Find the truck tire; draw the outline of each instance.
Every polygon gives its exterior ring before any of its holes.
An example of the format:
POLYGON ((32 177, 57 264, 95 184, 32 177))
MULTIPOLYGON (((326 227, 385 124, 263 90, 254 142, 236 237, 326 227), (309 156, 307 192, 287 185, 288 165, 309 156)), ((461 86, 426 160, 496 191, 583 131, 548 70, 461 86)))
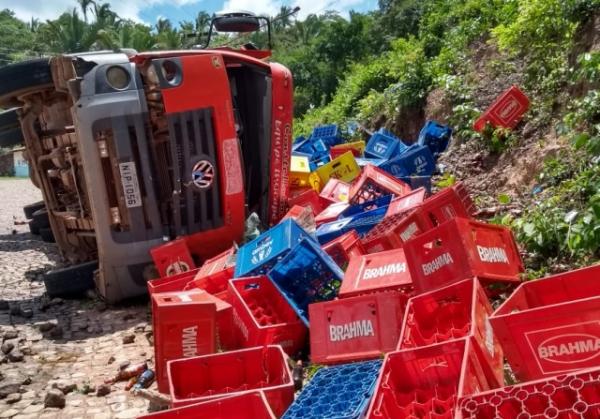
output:
POLYGON ((39 235, 42 228, 49 228, 50 226, 47 210, 45 208, 38 210, 33 213, 31 221, 29 222, 29 226, 31 233, 35 235, 39 235))
POLYGON ((24 214, 27 219, 32 219, 33 217, 33 213, 37 211, 45 208, 45 204, 44 201, 40 201, 27 205, 23 207, 24 214))
POLYGON ((44 282, 48 296, 52 298, 57 297, 72 297, 80 295, 95 287, 94 277, 94 273, 98 268, 98 261, 92 261, 60 269, 48 271, 44 276, 44 282))
POLYGON ((28 223, 29 229, 31 234, 34 235, 40 235, 40 229, 39 225, 32 220, 31 219, 28 223))
POLYGON ((6 130, 15 128, 20 127, 20 123, 18 117, 17 110, 20 108, 13 108, 0 112, 0 130, 6 130))
POLYGON ((0 131, 0 148, 11 148, 18 145, 23 144, 24 139, 21 128, 18 127, 13 129, 5 131, 0 131))
POLYGON ((0 106, 5 108, 13 106, 19 105, 18 96, 31 92, 47 88, 52 86, 52 76, 48 58, 41 58, 13 64, 0 68, 0 106))
POLYGON ((13 108, 0 113, 0 148, 8 148, 20 144, 24 141, 17 112, 18 108, 13 108))
POLYGON ((48 243, 55 243, 55 238, 51 229, 52 228, 40 228, 39 231, 40 238, 45 242, 48 243))

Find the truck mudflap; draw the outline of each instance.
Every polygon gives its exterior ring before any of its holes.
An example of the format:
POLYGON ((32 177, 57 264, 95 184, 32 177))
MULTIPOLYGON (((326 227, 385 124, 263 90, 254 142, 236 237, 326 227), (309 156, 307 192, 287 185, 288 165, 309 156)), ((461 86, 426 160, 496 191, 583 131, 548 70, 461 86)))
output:
POLYGON ((245 215, 245 197, 240 146, 236 133, 231 94, 225 65, 221 56, 217 54, 207 54, 155 59, 151 61, 159 80, 166 117, 169 122, 169 134, 172 144, 172 153, 182 162, 175 168, 176 172, 173 178, 173 218, 176 222, 175 233, 185 238, 191 252, 202 259, 208 258, 231 247, 232 242, 241 240, 243 234, 245 215), (202 128, 206 131, 206 136, 198 131, 202 128), (178 211, 187 211, 184 218, 178 211), (187 195, 186 204, 182 206, 182 201, 187 195), (209 211, 214 216, 207 220, 209 211), (202 118, 194 118, 196 112, 202 118))
POLYGON ((290 71, 282 65, 275 63, 271 63, 272 85, 272 144, 270 170, 271 187, 269 191, 269 216, 268 223, 272 225, 277 223, 287 213, 287 203, 289 195, 289 165, 291 157, 292 126, 293 116, 293 79, 290 71))

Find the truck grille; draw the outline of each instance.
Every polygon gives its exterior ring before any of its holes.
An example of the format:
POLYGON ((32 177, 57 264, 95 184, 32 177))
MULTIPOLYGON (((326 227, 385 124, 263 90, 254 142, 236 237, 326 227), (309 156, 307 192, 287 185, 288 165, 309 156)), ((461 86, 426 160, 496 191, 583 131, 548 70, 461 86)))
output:
POLYGON ((200 109, 166 115, 168 123, 173 180, 172 209, 174 235, 183 235, 213 229, 223 225, 223 213, 220 190, 220 186, 214 134, 210 109, 200 109))

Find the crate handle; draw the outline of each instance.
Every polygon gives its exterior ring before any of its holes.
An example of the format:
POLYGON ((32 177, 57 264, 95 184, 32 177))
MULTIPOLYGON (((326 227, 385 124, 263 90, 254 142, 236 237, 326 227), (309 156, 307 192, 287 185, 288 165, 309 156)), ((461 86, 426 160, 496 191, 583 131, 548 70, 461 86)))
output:
POLYGON ((256 282, 252 283, 249 283, 244 285, 244 290, 253 289, 258 289, 260 288, 260 284, 256 282))
POLYGON ((332 168, 335 169, 341 165, 342 163, 343 162, 338 162, 340 161, 336 162, 332 164, 332 168))

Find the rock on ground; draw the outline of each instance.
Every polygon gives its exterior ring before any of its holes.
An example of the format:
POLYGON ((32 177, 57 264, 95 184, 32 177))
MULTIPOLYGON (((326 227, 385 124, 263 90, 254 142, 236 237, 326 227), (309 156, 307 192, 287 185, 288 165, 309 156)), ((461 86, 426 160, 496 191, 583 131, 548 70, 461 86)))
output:
POLYGON ((136 363, 147 361, 152 363, 153 350, 147 339, 134 339, 133 343, 123 344, 123 337, 134 333, 140 325, 148 323, 148 307, 144 304, 113 308, 93 298, 84 298, 77 300, 47 299, 42 274, 49 269, 64 266, 55 244, 49 244, 30 234, 27 224, 16 225, 14 221, 25 221, 22 206, 41 200, 41 194, 28 179, 0 179, 0 252, 0 345, 14 339, 9 355, 16 352, 12 359, 21 361, 13 362, 0 350, 0 370, 3 378, 0 382, 0 417, 34 418, 83 417, 87 419, 140 416, 148 412, 148 402, 124 391, 125 382, 113 384, 109 397, 96 398, 95 389, 117 373, 119 364, 127 360, 136 363), (64 408, 45 407, 46 397, 59 398, 58 392, 64 399, 64 408), (52 384, 62 380, 66 386, 52 389, 52 384), (82 391, 69 391, 72 384, 82 391), (112 358, 114 363, 107 362, 112 358))

